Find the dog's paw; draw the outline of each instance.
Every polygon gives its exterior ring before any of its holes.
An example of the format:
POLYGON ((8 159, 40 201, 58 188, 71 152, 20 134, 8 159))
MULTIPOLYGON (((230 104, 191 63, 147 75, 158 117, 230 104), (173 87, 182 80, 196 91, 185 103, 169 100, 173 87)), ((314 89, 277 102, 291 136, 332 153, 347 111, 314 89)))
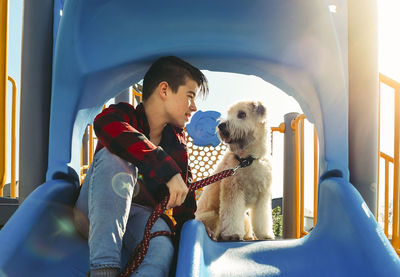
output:
POLYGON ((271 240, 275 239, 275 235, 273 233, 271 234, 267 234, 257 235, 257 238, 261 240, 271 240))
POLYGON ((255 235, 254 233, 248 233, 242 238, 245 240, 256 240, 258 239, 255 235))
POLYGON ((243 240, 243 235, 242 237, 238 234, 227 234, 221 233, 221 235, 220 236, 222 240, 227 241, 236 241, 243 240))
POLYGON ((206 231, 208 235, 212 240, 217 241, 217 236, 212 229, 206 226, 206 231))

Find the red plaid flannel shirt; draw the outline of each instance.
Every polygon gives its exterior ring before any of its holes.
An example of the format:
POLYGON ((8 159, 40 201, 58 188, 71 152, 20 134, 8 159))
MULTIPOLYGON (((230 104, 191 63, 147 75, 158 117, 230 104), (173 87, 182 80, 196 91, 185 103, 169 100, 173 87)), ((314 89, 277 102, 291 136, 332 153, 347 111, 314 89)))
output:
MULTIPOLYGON (((164 128, 161 141, 159 146, 154 145, 149 139, 149 125, 145 113, 143 104, 139 104, 136 109, 130 104, 121 102, 110 106, 102 111, 94 120, 94 130, 98 139, 96 154, 101 148, 106 147, 112 153, 133 164, 138 168, 139 174, 138 182, 140 187, 139 194, 132 201, 148 206, 153 206, 158 202, 162 200, 169 191, 165 183, 178 173, 180 173, 184 181, 188 184, 191 180, 191 173, 188 164, 188 157, 185 138, 182 129, 168 125, 164 128)), ((185 221, 194 218, 194 214, 196 207, 195 193, 190 191, 184 203, 179 207, 174 208, 173 215, 179 230, 185 221)))

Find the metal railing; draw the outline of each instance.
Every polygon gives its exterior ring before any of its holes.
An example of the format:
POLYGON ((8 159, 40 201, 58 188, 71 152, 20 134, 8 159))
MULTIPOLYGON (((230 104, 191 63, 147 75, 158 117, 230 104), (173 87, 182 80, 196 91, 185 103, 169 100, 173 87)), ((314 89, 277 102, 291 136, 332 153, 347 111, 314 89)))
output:
POLYGON ((4 189, 7 177, 8 166, 7 159, 8 137, 10 135, 11 145, 11 154, 10 171, 11 175, 10 188, 10 192, 8 196, 15 199, 17 196, 16 173, 16 124, 17 112, 16 108, 17 102, 17 86, 16 82, 12 77, 8 76, 7 68, 8 66, 8 30, 9 12, 8 10, 9 0, 0 1, 0 82, 1 90, 3 93, 0 99, 0 111, 1 109, 0 118, 0 175, 2 179, 0 181, 0 197, 4 197, 4 189), (7 107, 7 82, 10 82, 12 86, 11 129, 11 134, 8 135, 7 114, 9 111, 7 107))
MULTIPOLYGON (((16 177, 16 128, 17 106, 16 108, 17 102, 17 85, 15 81, 12 77, 8 76, 8 80, 12 86, 12 92, 11 125, 11 163, 10 174, 11 172, 10 187, 10 198, 17 198, 16 192, 17 190, 16 177)), ((7 174, 7 165, 6 150, 2 158, 4 159, 2 169, 2 180, 0 184, 0 197, 4 197, 4 190, 7 174)), ((6 113, 7 115, 7 109, 5 109, 4 116, 0 123, 2 129, 5 128, 5 134, 3 138, 4 149, 7 149, 7 118, 6 113)), ((4 93, 3 97, 6 104, 7 102, 7 93, 4 93)))
POLYGON ((0 175, 1 179, 0 188, 1 197, 3 193, 3 188, 5 184, 6 178, 6 174, 7 142, 6 138, 7 128, 6 120, 7 116, 6 103, 7 105, 7 75, 8 77, 7 69, 8 63, 7 65, 8 48, 7 50, 8 38, 8 1, 0 1, 0 90, 3 94, 0 98, 0 175))
POLYGON ((94 135, 93 129, 93 125, 90 125, 86 128, 84 137, 82 143, 81 154, 81 158, 80 179, 82 183, 86 175, 86 173, 90 166, 93 160, 94 150, 94 143, 95 139, 97 139, 94 135))
MULTIPOLYGON (((380 152, 380 157, 384 159, 385 165, 385 169, 384 174, 385 178, 384 199, 384 231, 385 235, 389 238, 388 228, 389 224, 389 163, 394 163, 394 158, 388 155, 387 155, 382 152, 380 152)), ((376 216, 378 221, 379 213, 379 204, 377 207, 377 214, 376 216)), ((378 204, 379 202, 379 194, 378 192, 377 199, 378 204)), ((378 190, 377 190, 379 193, 379 181, 378 184, 378 190)))
MULTIPOLYGON (((94 133, 93 128, 93 124, 88 125, 85 131, 85 134, 82 140, 81 155, 80 179, 82 183, 87 172, 92 162, 95 149, 95 142, 97 138, 94 133)), ((131 93, 132 99, 131 103, 134 107, 137 104, 142 102, 142 94, 134 88, 136 87, 131 87, 131 93)), ((103 106, 103 110, 104 108, 107 106, 103 106)))
MULTIPOLYGON (((303 114, 296 117, 291 123, 291 128, 295 133, 295 154, 296 170, 295 174, 296 180, 296 201, 295 205, 296 209, 296 238, 303 237, 309 233, 304 229, 304 217, 305 219, 304 210, 305 210, 304 206, 305 200, 304 201, 305 187, 305 149, 304 144, 305 140, 304 135, 305 130, 304 125, 304 121, 307 117, 303 114)), ((318 140, 316 128, 314 126, 313 131, 313 136, 314 140, 313 145, 313 153, 314 159, 313 170, 314 168, 313 176, 314 184, 313 188, 314 192, 313 207, 313 226, 315 226, 317 219, 318 190, 318 140)))
MULTIPOLYGON (((393 164, 393 194, 392 233, 391 242, 396 252, 400 255, 400 211, 399 213, 400 205, 399 189, 400 157, 400 83, 380 73, 379 76, 379 148, 378 169, 380 169, 380 159, 383 159, 385 164, 384 177, 385 188, 384 189, 384 233, 390 240, 389 229, 389 184, 389 179, 390 175, 389 168, 390 163, 393 164), (381 107, 381 84, 385 84, 394 90, 394 127, 393 125, 394 133, 394 158, 380 151, 380 129, 381 107)), ((377 207, 376 217, 379 222, 379 197, 380 173, 378 170, 377 207)))

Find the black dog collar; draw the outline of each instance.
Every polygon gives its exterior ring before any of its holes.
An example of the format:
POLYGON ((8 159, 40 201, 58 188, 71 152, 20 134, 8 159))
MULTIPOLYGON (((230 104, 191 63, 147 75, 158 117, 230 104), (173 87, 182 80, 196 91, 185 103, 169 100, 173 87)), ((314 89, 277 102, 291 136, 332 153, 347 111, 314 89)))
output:
POLYGON ((241 168, 245 167, 250 166, 255 159, 255 158, 251 156, 251 155, 246 158, 241 158, 237 155, 235 155, 235 157, 239 162, 240 169, 241 168))

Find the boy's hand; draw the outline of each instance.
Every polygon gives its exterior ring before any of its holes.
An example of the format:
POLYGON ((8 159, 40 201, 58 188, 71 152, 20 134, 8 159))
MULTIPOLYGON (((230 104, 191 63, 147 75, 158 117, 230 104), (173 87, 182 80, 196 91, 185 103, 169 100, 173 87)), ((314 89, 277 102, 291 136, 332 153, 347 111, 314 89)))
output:
POLYGON ((188 191, 188 189, 180 174, 175 174, 166 184, 169 190, 170 196, 166 209, 167 208, 168 209, 179 206, 185 201, 188 191))

